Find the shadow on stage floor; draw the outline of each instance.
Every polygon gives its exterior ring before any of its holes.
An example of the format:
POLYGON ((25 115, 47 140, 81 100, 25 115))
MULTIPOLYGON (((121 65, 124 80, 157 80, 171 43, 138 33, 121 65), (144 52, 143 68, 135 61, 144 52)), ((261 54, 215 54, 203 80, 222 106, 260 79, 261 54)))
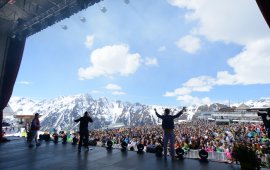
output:
POLYGON ((138 154, 132 151, 122 152, 118 149, 113 149, 109 151, 101 147, 94 147, 86 153, 83 148, 80 154, 77 150, 77 146, 73 146, 69 143, 65 145, 61 143, 55 144, 52 142, 44 142, 38 147, 28 148, 25 139, 19 138, 16 140, 14 139, 9 142, 0 144, 0 170, 42 170, 40 169, 48 170, 74 170, 78 169, 82 170, 86 169, 97 170, 145 170, 143 169, 152 170, 169 170, 173 169, 200 170, 240 170, 240 166, 230 164, 214 162, 209 161, 208 163, 204 163, 197 160, 192 159, 176 160, 172 161, 168 156, 167 160, 161 157, 156 157, 155 154, 150 153, 138 154))

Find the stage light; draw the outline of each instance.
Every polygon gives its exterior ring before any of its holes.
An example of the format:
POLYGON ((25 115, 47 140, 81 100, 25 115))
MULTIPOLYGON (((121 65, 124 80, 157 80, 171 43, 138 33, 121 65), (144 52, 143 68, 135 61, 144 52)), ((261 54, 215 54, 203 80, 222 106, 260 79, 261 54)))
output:
POLYGON ((113 144, 111 140, 108 140, 107 143, 107 149, 110 150, 112 149, 112 146, 113 144))
POLYGON ((105 6, 103 6, 100 10, 104 13, 106 13, 107 10, 105 6))
POLYGON ((140 143, 140 144, 137 145, 137 153, 143 153, 144 145, 140 143))
POLYGON ((95 140, 90 140, 89 142, 89 146, 96 146, 97 145, 97 141, 94 139, 95 140))
POLYGON ((122 150, 121 148, 121 151, 126 151, 127 149, 128 144, 124 141, 121 143, 122 150))
POLYGON ((177 158, 181 159, 185 158, 183 157, 185 152, 184 151, 183 149, 179 147, 179 148, 176 149, 177 158))
POLYGON ((199 151, 199 156, 201 159, 199 160, 206 162, 207 162, 208 154, 208 152, 206 150, 202 149, 199 151))
MULTIPOLYGON (((156 155, 157 157, 161 157, 162 156, 163 148, 161 145, 157 145, 156 148, 156 155)), ((163 155, 166 156, 168 155, 163 155)))
POLYGON ((51 139, 49 134, 43 134, 43 139, 47 142, 51 141, 49 140, 51 139))
POLYGON ((82 17, 80 18, 81 22, 84 22, 82 23, 86 22, 86 18, 85 17, 82 17))
POLYGON ((67 25, 61 25, 61 27, 63 30, 67 30, 68 29, 67 25))

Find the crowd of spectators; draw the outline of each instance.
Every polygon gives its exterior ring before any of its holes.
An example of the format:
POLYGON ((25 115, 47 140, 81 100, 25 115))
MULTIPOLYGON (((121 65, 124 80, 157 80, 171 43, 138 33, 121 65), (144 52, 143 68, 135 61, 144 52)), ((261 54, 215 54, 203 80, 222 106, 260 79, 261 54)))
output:
MULTIPOLYGON (((229 125, 216 125, 216 123, 202 120, 194 120, 190 122, 183 122, 175 125, 174 133, 175 135, 175 149, 179 148, 179 147, 183 149, 187 155, 191 151, 204 149, 209 153, 221 153, 225 155, 225 160, 229 162, 234 162, 234 146, 243 141, 256 150, 257 154, 264 160, 266 160, 266 155, 270 153, 270 141, 267 135, 267 131, 262 123, 233 123, 229 125)), ((92 144, 96 146, 106 147, 107 141, 112 141, 113 145, 113 148, 121 148, 121 144, 124 140, 128 145, 127 150, 136 150, 138 144, 144 144, 144 151, 150 150, 159 145, 163 146, 163 131, 161 125, 147 125, 149 126, 131 127, 127 127, 111 129, 99 129, 91 130, 89 136, 90 145, 92 144)), ((62 138, 63 134, 67 137, 67 141, 77 146, 79 139, 79 135, 75 132, 61 132, 59 137, 62 138)), ((53 136, 55 135, 55 131, 53 136)))
MULTIPOLYGON (((252 147, 255 149, 258 154, 262 157, 266 154, 270 154, 270 143, 266 130, 262 124, 245 123, 239 124, 222 125, 218 125, 214 122, 210 122, 201 120, 192 121, 192 122, 177 124, 176 123, 174 131, 175 137, 175 149, 181 147, 186 153, 190 150, 197 150, 204 149, 208 152, 220 152, 225 153, 227 161, 233 161, 233 148, 237 143, 245 141, 252 147)), ((148 147, 149 148, 153 148, 159 145, 163 145, 163 133, 162 129, 160 125, 150 125, 152 126, 147 126, 127 128, 110 129, 100 130, 94 130, 90 132, 90 140, 95 140, 98 146, 105 146, 107 141, 111 140, 115 146, 119 146, 124 140, 128 145, 128 149, 132 148, 136 148, 136 145, 140 143, 144 145, 146 151, 148 147)))

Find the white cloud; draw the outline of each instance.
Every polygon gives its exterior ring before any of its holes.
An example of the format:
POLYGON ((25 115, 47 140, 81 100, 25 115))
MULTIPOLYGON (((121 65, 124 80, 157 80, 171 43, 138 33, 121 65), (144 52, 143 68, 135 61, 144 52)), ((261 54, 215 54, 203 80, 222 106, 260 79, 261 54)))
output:
POLYGON ((191 89, 193 90, 191 91, 197 91, 206 92, 210 91, 212 87, 215 82, 216 81, 212 78, 208 76, 202 76, 198 77, 189 79, 185 84, 184 82, 183 86, 191 89))
POLYGON ((201 47, 201 42, 199 38, 191 35, 186 35, 188 36, 185 36, 179 39, 176 43, 177 46, 181 49, 189 53, 193 54, 197 52, 201 47))
POLYGON ((161 52, 166 51, 166 46, 162 46, 158 48, 158 51, 161 52))
POLYGON ((17 83, 21 84, 26 85, 32 84, 32 82, 26 81, 21 81, 17 83))
POLYGON ((109 84, 105 86, 105 88, 111 91, 112 95, 125 95, 126 93, 122 91, 121 92, 122 87, 116 84, 109 84))
POLYGON ((200 92, 209 92, 212 88, 215 85, 216 81, 214 78, 207 76, 199 76, 201 77, 197 77, 189 79, 188 81, 182 84, 182 87, 176 89, 172 92, 167 92, 163 95, 166 97, 176 97, 176 99, 181 101, 186 104, 205 104, 210 103, 210 99, 208 97, 200 99, 201 98, 195 97, 194 97, 191 95, 193 91, 200 92))
POLYGON ((147 65, 151 65, 156 66, 158 65, 157 59, 155 58, 151 58, 147 57, 145 60, 145 64, 147 65))
POLYGON ((189 20, 191 18, 198 22, 198 25, 192 30, 197 30, 193 32, 205 37, 210 40, 236 43, 243 46, 243 51, 235 56, 232 56, 228 61, 229 66, 233 69, 232 74, 225 70, 223 70, 217 73, 216 84, 220 85, 241 84, 255 84, 270 83, 269 77, 270 69, 267 65, 268 65, 270 58, 270 38, 269 29, 255 1, 237 0, 239 1, 229 0, 222 0, 218 2, 210 0, 199 1, 195 0, 169 0, 169 3, 175 6, 188 9, 189 20))
POLYGON ((181 87, 183 88, 178 88, 173 91, 175 92, 166 92, 164 95, 164 96, 169 97, 171 97, 181 95, 186 95, 191 93, 192 91, 190 88, 186 87, 181 87))
POLYGON ((122 89, 121 86, 114 84, 108 84, 108 86, 107 84, 105 88, 109 90, 121 90, 122 89))
POLYGON ((245 84, 269 84, 270 82, 270 69, 269 65, 270 61, 270 39, 261 39, 248 44, 247 43, 245 50, 233 58, 229 59, 228 64, 233 68, 235 73, 234 73, 238 83, 245 84))
MULTIPOLYGON (((233 43, 243 47, 243 50, 238 54, 230 58, 227 62, 233 71, 230 72, 226 70, 218 71, 216 77, 202 76, 192 78, 185 83, 183 83, 181 87, 176 89, 187 88, 190 89, 190 94, 182 95, 176 92, 176 90, 172 92, 166 92, 164 96, 177 96, 178 100, 189 101, 195 102, 199 99, 190 95, 193 91, 207 92, 211 90, 213 86, 220 85, 251 84, 270 84, 270 69, 269 65, 270 59, 270 38, 269 29, 255 1, 237 0, 239 1, 229 0, 214 1, 210 0, 199 1, 195 0, 167 0, 172 5, 187 9, 187 13, 185 15, 186 19, 193 22, 197 22, 197 26, 192 29, 191 34, 202 36, 211 41, 221 41, 225 43, 233 43)), ((185 49, 187 45, 183 39, 182 44, 179 39, 178 44, 181 48, 185 49)))
POLYGON ((192 19, 198 22, 196 29, 198 34, 202 35, 209 39, 209 40, 218 41, 232 42, 245 45, 247 42, 251 42, 255 39, 269 37, 269 32, 268 27, 260 11, 258 6, 255 1, 237 0, 219 0, 221 1, 205 0, 201 1, 195 0, 167 0, 171 5, 180 7, 188 9, 187 13, 188 19, 192 19))
POLYGON ((90 61, 92 65, 86 68, 79 68, 78 73, 79 77, 81 80, 86 79, 92 79, 96 77, 103 76, 112 76, 116 75, 127 76, 131 74, 134 74, 140 66, 141 62, 141 58, 140 54, 136 53, 133 54, 129 53, 129 49, 127 45, 113 45, 111 46, 105 46, 101 48, 95 50, 91 53, 90 57, 90 61))
POLYGON ((120 91, 113 91, 112 94, 115 95, 125 95, 127 93, 120 91))
POLYGON ((185 95, 181 96, 178 96, 177 99, 178 100, 182 102, 183 104, 188 105, 196 104, 199 105, 210 104, 211 102, 210 98, 206 97, 205 97, 201 99, 197 97, 194 97, 190 95, 185 95))
MULTIPOLYGON (((270 46, 270 39, 262 39, 255 42, 249 43, 244 50, 233 58, 228 60, 228 64, 232 67, 234 72, 230 73, 227 71, 221 71, 217 72, 216 78, 208 76, 202 76, 189 79, 187 82, 183 83, 181 87, 176 89, 172 92, 166 92, 164 96, 169 97, 178 96, 178 99, 182 99, 185 93, 179 93, 180 89, 188 89, 186 95, 190 94, 194 91, 201 92, 208 92, 215 86, 220 85, 251 84, 270 84, 270 76, 269 78, 270 70, 269 64, 270 62, 270 48, 266 48, 270 46)), ((187 101, 190 97, 185 96, 187 101)))
POLYGON ((230 74, 228 71, 221 71, 217 73, 217 77, 215 83, 217 85, 222 85, 245 84, 269 84, 270 82, 270 76, 269 78, 270 70, 269 64, 270 62, 270 39, 260 39, 260 40, 247 44, 245 49, 240 53, 233 58, 228 59, 228 64, 232 67, 234 72, 230 74))
POLYGON ((93 35, 90 35, 86 36, 86 39, 84 43, 87 48, 91 49, 94 41, 94 37, 96 36, 93 35))
POLYGON ((169 97, 173 97, 177 95, 173 92, 167 92, 162 96, 169 97))
POLYGON ((227 71, 221 71, 217 73, 217 79, 215 83, 215 84, 220 85, 230 85, 237 84, 237 80, 236 76, 231 74, 227 71))
POLYGON ((96 90, 92 90, 91 93, 92 93, 95 94, 93 93, 97 94, 102 93, 102 91, 96 90))

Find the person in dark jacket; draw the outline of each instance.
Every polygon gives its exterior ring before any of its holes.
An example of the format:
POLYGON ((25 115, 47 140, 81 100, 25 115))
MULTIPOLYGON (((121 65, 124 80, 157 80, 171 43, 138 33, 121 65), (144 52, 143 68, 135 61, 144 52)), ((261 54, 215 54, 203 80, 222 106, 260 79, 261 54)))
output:
POLYGON ((93 122, 92 118, 90 117, 88 112, 86 111, 84 114, 84 116, 79 118, 80 119, 73 120, 76 122, 80 122, 79 129, 79 133, 80 137, 78 149, 79 153, 81 150, 82 142, 85 141, 85 145, 88 151, 89 149, 88 144, 89 140, 89 136, 88 125, 89 122, 93 122))
POLYGON ((39 113, 35 113, 35 116, 31 123, 30 132, 27 134, 30 135, 29 140, 29 147, 33 147, 34 145, 32 144, 34 139, 37 147, 38 146, 40 145, 40 144, 37 139, 39 129, 40 129, 39 113))
POLYGON ((186 107, 182 107, 184 108, 175 115, 170 115, 170 109, 166 108, 163 115, 158 114, 158 113, 155 107, 154 110, 158 118, 162 119, 162 127, 164 131, 164 142, 163 146, 164 150, 164 158, 166 158, 167 154, 167 150, 168 140, 170 140, 170 154, 172 159, 174 159, 174 152, 175 154, 174 145, 174 139, 175 141, 174 132, 174 119, 179 117, 179 116, 183 114, 184 111, 186 111, 186 107))

